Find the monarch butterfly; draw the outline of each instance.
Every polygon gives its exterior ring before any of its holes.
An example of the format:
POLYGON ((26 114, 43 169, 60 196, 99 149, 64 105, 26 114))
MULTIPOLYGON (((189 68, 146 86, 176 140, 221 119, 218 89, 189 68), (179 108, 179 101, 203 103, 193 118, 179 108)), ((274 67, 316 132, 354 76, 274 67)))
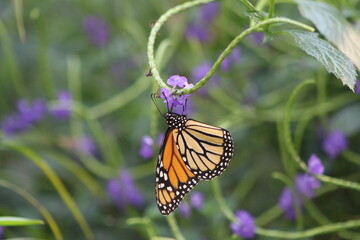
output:
POLYGON ((155 190, 158 208, 162 215, 168 215, 176 209, 186 194, 201 180, 209 180, 221 174, 226 169, 233 154, 234 144, 231 134, 227 130, 200 122, 192 119, 187 119, 186 115, 181 115, 170 111, 163 116, 166 118, 168 126, 161 148, 157 164, 155 190))

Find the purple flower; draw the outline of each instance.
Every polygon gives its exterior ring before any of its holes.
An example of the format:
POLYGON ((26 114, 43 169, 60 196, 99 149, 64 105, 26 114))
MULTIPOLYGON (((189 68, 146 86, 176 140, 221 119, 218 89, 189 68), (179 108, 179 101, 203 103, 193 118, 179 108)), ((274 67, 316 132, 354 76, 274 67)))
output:
POLYGON ((253 41, 258 45, 261 45, 263 43, 264 37, 265 36, 263 32, 254 32, 250 34, 249 33, 249 38, 253 41))
POLYGON ((295 183, 297 192, 298 192, 302 195, 300 196, 304 196, 307 198, 313 198, 315 194, 315 190, 320 187, 320 181, 312 176, 308 174, 304 173, 306 174, 300 174, 296 176, 296 178, 295 183))
POLYGON ((92 140, 93 139, 87 136, 85 136, 80 138, 76 141, 76 149, 80 152, 87 155, 91 156, 95 156, 97 153, 97 148, 95 142, 92 140))
POLYGON ((41 99, 36 99, 32 104, 25 100, 20 100, 17 104, 17 108, 18 112, 14 114, 10 115, 3 120, 2 124, 2 128, 6 136, 9 137, 25 131, 32 127, 33 125, 37 123, 43 118, 46 108, 45 102, 41 99))
POLYGON ((5 227, 1 226, 0 226, 0 240, 4 239, 4 237, 5 227))
POLYGON ((190 40, 196 40, 202 43, 205 43, 209 41, 211 35, 209 30, 207 26, 201 26, 203 25, 196 23, 198 24, 189 24, 186 31, 186 37, 190 40))
POLYGON ((347 140, 345 136, 342 131, 338 130, 334 130, 325 136, 325 137, 322 143, 322 147, 325 153, 332 159, 336 158, 338 155, 346 149, 348 145, 347 140))
POLYGON ((126 206, 130 205, 134 206, 138 208, 142 207, 144 204, 144 198, 136 187, 132 177, 128 171, 124 169, 120 171, 119 178, 110 180, 107 186, 107 191, 109 195, 112 199, 120 211, 124 210, 126 206))
POLYGON ((255 235, 256 228, 255 224, 254 219, 249 213, 243 210, 236 211, 236 215, 237 221, 230 224, 230 228, 232 229, 233 233, 243 238, 253 238, 255 235))
POLYGON ((143 136, 142 138, 140 152, 140 156, 144 158, 144 159, 148 159, 152 157, 153 155, 153 151, 152 146, 154 142, 152 138, 149 136, 143 136))
POLYGON ((62 91, 58 93, 58 97, 56 105, 52 108, 50 112, 55 118, 64 119, 68 119, 71 115, 71 96, 69 92, 65 91, 62 91))
POLYGON ((83 22, 83 28, 85 32, 88 36, 92 44, 97 47, 102 47, 108 43, 110 33, 109 32, 109 28, 107 22, 103 19, 98 17, 92 16, 88 17, 86 17, 83 22))
POLYGON ((31 126, 28 121, 25 120, 21 115, 17 114, 13 114, 5 118, 2 123, 2 128, 6 136, 9 137, 13 136, 17 134, 25 131, 29 129, 31 126))
POLYGON ((309 159, 308 162, 309 173, 316 174, 320 175, 324 173, 324 167, 321 161, 316 154, 312 154, 309 159))
POLYGON ((196 209, 200 210, 203 206, 204 198, 203 194, 199 192, 192 192, 190 196, 190 200, 191 206, 195 208, 196 209))
POLYGON ((360 80, 357 80, 356 82, 355 93, 360 94, 360 80))
POLYGON ((169 77, 167 81, 167 85, 168 84, 174 88, 176 88, 178 86, 181 88, 185 87, 188 83, 187 81, 188 81, 186 77, 177 75, 172 75, 174 76, 169 77))
MULTIPOLYGON (((294 207, 294 197, 289 187, 285 187, 283 191, 280 196, 278 203, 280 208, 284 213, 287 218, 291 220, 295 219, 296 215, 296 213, 294 207)), ((302 205, 302 202, 300 198, 297 198, 297 202, 301 208, 302 205)))
POLYGON ((201 17, 201 21, 206 24, 210 24, 218 15, 219 11, 219 3, 215 2, 211 2, 213 3, 209 3, 202 6, 201 9, 200 15, 201 17))
POLYGON ((241 60, 241 48, 239 47, 235 47, 232 52, 224 59, 221 65, 221 69, 224 71, 229 71, 233 64, 241 60))
MULTIPOLYGON (((205 61, 205 62, 193 69, 192 72, 191 76, 194 81, 198 81, 205 77, 207 73, 208 73, 212 66, 209 61, 205 61)), ((213 85, 217 83, 218 79, 216 75, 213 75, 209 80, 207 83, 207 85, 213 85)), ((206 91, 203 86, 199 91, 200 94, 204 94, 206 91)))
POLYGON ((164 133, 160 133, 158 136, 157 141, 157 145, 160 146, 162 145, 164 140, 165 134, 164 133))
POLYGON ((30 104, 27 100, 20 100, 17 104, 17 108, 20 116, 27 122, 31 125, 36 123, 43 118, 44 114, 46 110, 46 106, 44 100, 40 99, 36 99, 33 103, 34 104, 30 104))
POLYGON ((179 206, 179 210, 182 216, 185 216, 183 217, 188 218, 191 214, 191 209, 188 203, 184 202, 182 202, 179 206))

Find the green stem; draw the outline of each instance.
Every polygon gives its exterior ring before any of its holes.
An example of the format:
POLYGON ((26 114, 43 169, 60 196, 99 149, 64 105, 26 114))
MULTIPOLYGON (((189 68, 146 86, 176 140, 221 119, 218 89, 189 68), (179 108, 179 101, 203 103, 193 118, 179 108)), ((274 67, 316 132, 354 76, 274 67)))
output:
POLYGON ((221 210, 226 217, 231 221, 236 221, 236 218, 233 213, 228 207, 226 204, 221 191, 220 185, 218 179, 213 179, 212 181, 212 185, 215 198, 221 210))
POLYGON ((19 37, 22 43, 24 43, 26 40, 26 33, 24 25, 23 12, 23 1, 21 0, 13 0, 13 1, 15 12, 16 23, 18 31, 19 37))
POLYGON ((287 232, 275 230, 271 230, 260 228, 259 227, 256 229, 256 233, 264 236, 277 238, 288 239, 294 239, 307 238, 322 234, 334 232, 341 230, 352 228, 356 228, 360 227, 360 220, 350 220, 352 221, 341 222, 318 227, 310 229, 304 231, 294 232, 287 232))
POLYGON ((185 240, 185 239, 181 232, 180 231, 179 227, 178 226, 175 218, 173 214, 170 215, 166 217, 166 218, 169 225, 176 239, 177 240, 185 240))
MULTIPOLYGON (((199 81, 191 88, 178 91, 177 94, 189 94, 194 92, 200 88, 205 85, 215 72, 220 66, 222 62, 225 58, 232 50, 244 37, 253 32, 265 26, 276 23, 286 23, 294 25, 309 31, 315 31, 315 29, 305 24, 286 18, 279 17, 265 20, 247 29, 237 36, 227 47, 221 54, 216 61, 204 78, 199 81)), ((161 16, 160 17, 153 26, 149 36, 147 50, 148 59, 152 74, 160 87, 163 88, 168 88, 161 77, 157 68, 156 62, 154 56, 154 47, 156 38, 160 29, 165 22, 172 16, 180 12, 197 5, 208 3, 214 0, 197 0, 195 1, 187 2, 170 9, 161 16)))
POLYGON ((268 18, 273 18, 274 14, 274 10, 275 0, 269 0, 269 9, 268 18))

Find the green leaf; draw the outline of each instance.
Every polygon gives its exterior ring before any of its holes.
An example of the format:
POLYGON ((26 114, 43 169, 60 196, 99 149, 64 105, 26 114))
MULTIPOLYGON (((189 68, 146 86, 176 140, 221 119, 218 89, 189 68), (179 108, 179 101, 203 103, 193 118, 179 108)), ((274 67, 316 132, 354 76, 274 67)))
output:
POLYGON ((332 73, 343 82, 343 84, 348 86, 352 90, 354 90, 357 75, 356 73, 356 69, 350 59, 345 55, 326 41, 319 38, 317 33, 314 33, 302 31, 288 31, 294 38, 299 47, 303 50, 308 54, 314 57, 325 66, 328 72, 332 73))
POLYGON ((0 226, 17 226, 32 225, 36 225, 43 224, 45 223, 41 220, 31 219, 19 217, 12 217, 6 216, 8 217, 0 217, 0 226))
POLYGON ((304 17, 308 19, 315 24, 318 30, 331 42, 341 51, 352 60, 356 67, 360 70, 360 32, 353 27, 341 14, 337 9, 330 5, 326 3, 306 0, 297 0, 299 7, 300 12, 304 17))

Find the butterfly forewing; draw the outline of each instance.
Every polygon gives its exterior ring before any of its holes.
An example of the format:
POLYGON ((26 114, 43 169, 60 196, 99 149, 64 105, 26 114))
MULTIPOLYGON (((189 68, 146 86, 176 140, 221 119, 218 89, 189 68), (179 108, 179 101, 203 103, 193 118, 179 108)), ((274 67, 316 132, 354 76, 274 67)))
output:
POLYGON ((176 209, 179 204, 186 194, 198 183, 198 179, 186 166, 182 159, 178 149, 174 141, 174 130, 169 130, 166 135, 164 141, 162 149, 161 149, 157 165, 156 174, 156 184, 155 189, 158 208, 163 215, 167 215, 176 209))

